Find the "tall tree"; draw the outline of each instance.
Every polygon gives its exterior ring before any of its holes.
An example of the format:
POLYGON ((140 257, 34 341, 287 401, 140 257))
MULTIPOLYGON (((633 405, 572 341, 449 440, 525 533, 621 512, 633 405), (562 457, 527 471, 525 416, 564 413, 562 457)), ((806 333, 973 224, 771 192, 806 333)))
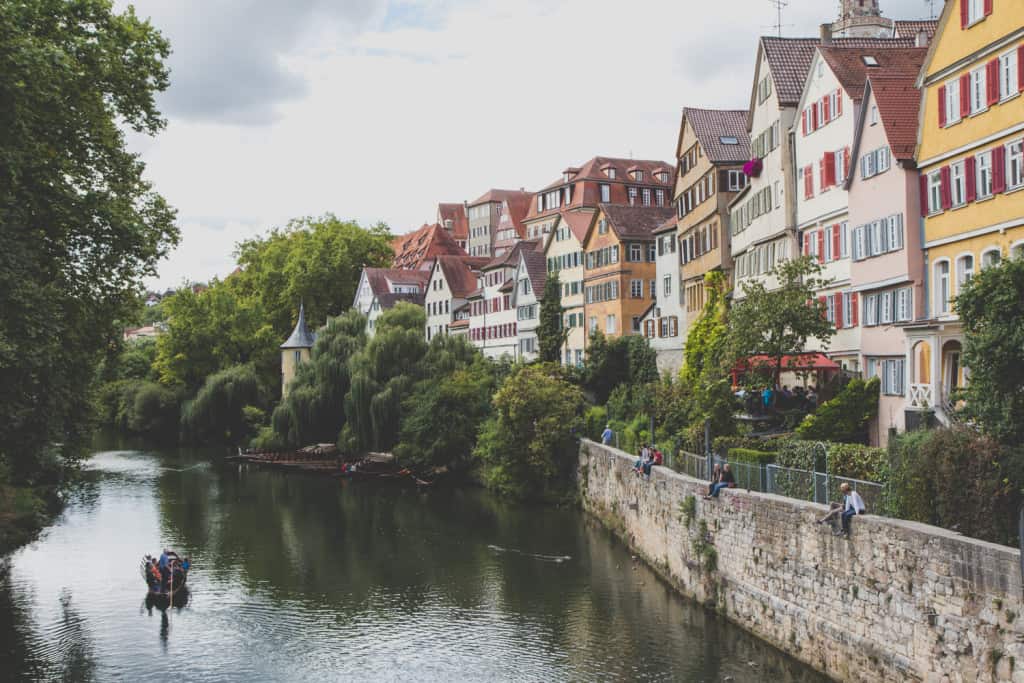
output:
POLYGON ((88 389, 98 357, 115 319, 138 296, 141 278, 155 273, 155 264, 178 240, 173 211, 143 177, 144 164, 125 148, 125 129, 152 136, 165 127, 153 97, 168 86, 167 57, 170 45, 149 23, 136 17, 132 8, 116 14, 109 0, 23 0, 0 3, 0 311, 0 415, 0 455, 11 461, 18 475, 30 476, 40 453, 52 443, 62 443, 66 455, 75 454, 88 438, 88 389))
POLYGON ((1005 444, 1024 444, 1024 258, 1003 260, 998 266, 983 269, 968 282, 956 299, 955 306, 963 324, 965 333, 964 364, 970 368, 970 380, 965 391, 965 411, 976 419, 987 432, 1005 444))
POLYGON ((756 355, 765 355, 769 361, 751 368, 766 375, 765 379, 777 385, 786 357, 790 358, 785 368, 799 369, 798 355, 805 351, 808 340, 816 339, 826 346, 836 332, 833 324, 826 319, 824 304, 817 299, 817 292, 831 283, 821 276, 821 266, 807 256, 779 263, 769 274, 778 280, 778 288, 768 289, 762 280, 748 281, 743 284, 744 298, 732 307, 729 320, 729 338, 730 360, 737 362, 756 355))
POLYGON ((691 396, 689 416, 691 435, 702 434, 705 422, 709 422, 712 433, 719 436, 730 434, 736 429, 732 419, 733 399, 729 375, 728 342, 728 309, 726 296, 728 289, 728 283, 723 273, 714 271, 705 276, 706 301, 699 318, 690 328, 684 350, 684 364, 681 370, 682 393, 691 396))
POLYGON ((569 331, 563 324, 562 319, 563 309, 561 303, 561 286, 558 271, 549 274, 545 284, 540 310, 540 317, 537 332, 539 343, 539 361, 544 362, 560 363, 561 359, 562 349, 566 341, 569 331))

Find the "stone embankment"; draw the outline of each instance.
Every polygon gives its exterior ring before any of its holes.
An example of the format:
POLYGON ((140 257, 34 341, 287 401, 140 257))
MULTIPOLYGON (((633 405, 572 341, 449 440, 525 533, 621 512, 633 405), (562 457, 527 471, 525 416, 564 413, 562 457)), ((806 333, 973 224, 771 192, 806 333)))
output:
POLYGON ((584 508, 601 519, 680 592, 703 603, 773 645, 840 681, 1024 681, 1024 618, 1019 550, 975 540, 933 526, 866 515, 853 520, 851 539, 833 536, 827 526, 814 523, 826 508, 813 503, 737 489, 723 491, 719 500, 704 501, 705 483, 659 466, 646 481, 632 473, 633 457, 615 449, 584 440, 580 449, 578 486, 584 508))

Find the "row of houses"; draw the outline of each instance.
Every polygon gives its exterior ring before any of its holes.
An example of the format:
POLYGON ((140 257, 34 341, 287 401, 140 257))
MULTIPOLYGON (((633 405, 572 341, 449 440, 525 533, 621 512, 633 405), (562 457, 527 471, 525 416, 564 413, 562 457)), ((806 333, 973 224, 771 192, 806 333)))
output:
POLYGON ((634 334, 648 336, 664 372, 680 368, 686 335, 706 303, 705 276, 720 270, 732 285, 732 298, 743 299, 745 283, 759 281, 774 288, 770 273, 777 263, 803 254, 818 260, 831 284, 818 295, 837 331, 827 348, 813 349, 830 369, 882 380, 882 398, 872 440, 884 444, 890 429, 902 429, 930 414, 947 423, 952 417, 949 396, 969 378, 960 358, 962 334, 951 302, 975 271, 1024 251, 1024 65, 1024 4, 1016 0, 947 0, 938 20, 892 21, 882 16, 876 0, 841 0, 839 17, 813 38, 761 37, 746 108, 731 110, 684 107, 672 162, 599 157, 562 169, 555 180, 536 192, 491 189, 472 202, 439 204, 436 222, 396 239, 393 269, 365 269, 353 304, 367 315, 370 333, 381 312, 402 299, 426 307, 426 337, 461 333, 490 357, 536 358, 539 308, 547 278, 558 273, 566 338, 562 362, 581 365, 594 330, 609 336, 634 334))

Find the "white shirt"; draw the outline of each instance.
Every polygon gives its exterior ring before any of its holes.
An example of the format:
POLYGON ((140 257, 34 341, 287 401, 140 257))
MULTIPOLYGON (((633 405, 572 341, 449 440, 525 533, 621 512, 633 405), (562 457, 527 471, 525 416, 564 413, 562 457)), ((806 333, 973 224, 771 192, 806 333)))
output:
POLYGON ((845 498, 845 503, 844 510, 854 509, 857 514, 864 514, 866 507, 862 499, 856 490, 852 490, 845 498))

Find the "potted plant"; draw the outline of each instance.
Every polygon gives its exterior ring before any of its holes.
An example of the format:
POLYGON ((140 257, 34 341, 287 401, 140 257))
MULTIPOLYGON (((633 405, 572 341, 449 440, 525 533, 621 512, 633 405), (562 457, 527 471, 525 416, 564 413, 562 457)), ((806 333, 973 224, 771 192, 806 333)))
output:
POLYGON ((746 176, 754 178, 759 177, 763 169, 763 163, 761 159, 755 157, 746 162, 743 167, 743 171, 746 176))

